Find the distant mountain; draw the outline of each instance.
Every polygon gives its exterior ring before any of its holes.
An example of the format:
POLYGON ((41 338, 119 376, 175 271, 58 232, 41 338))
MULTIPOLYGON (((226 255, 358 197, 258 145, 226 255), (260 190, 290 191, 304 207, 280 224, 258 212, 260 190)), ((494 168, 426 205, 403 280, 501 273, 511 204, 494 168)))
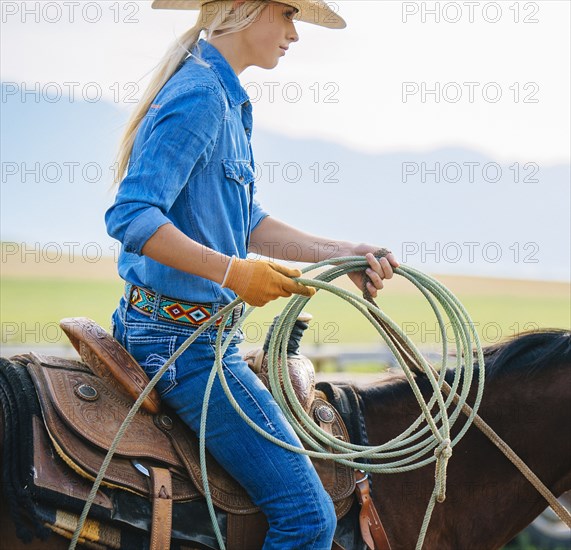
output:
POLYGON ((2 240, 25 242, 65 242, 96 243, 109 254, 112 240, 106 236, 102 215, 113 196, 108 191, 112 180, 111 167, 122 126, 125 122, 125 113, 112 104, 105 102, 90 103, 69 101, 65 96, 58 102, 51 103, 44 98, 37 102, 34 96, 23 97, 19 94, 7 95, 6 85, 2 83, 1 126, 2 187, 1 216, 2 240))
MULTIPOLYGON (((546 279, 568 279, 570 274, 570 165, 539 165, 529 158, 529 164, 499 164, 479 152, 458 148, 444 148, 428 152, 404 151, 400 153, 371 155, 319 140, 294 139, 254 127, 253 144, 258 176, 258 198, 271 214, 310 232, 341 239, 372 242, 392 248, 405 263, 430 272, 546 279)), ((104 254, 111 254, 117 245, 106 235, 103 214, 112 201, 111 185, 113 156, 128 113, 110 102, 69 102, 66 97, 55 103, 12 92, 2 83, 1 125, 1 155, 2 159, 1 210, 2 240, 33 243, 96 243, 104 254)))

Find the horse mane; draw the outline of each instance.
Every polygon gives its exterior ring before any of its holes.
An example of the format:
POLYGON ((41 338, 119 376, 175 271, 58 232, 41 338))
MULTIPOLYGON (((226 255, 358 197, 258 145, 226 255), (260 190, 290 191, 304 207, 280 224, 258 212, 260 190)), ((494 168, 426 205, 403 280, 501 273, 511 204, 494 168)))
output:
MULTIPOLYGON (((563 329, 545 329, 538 331, 531 331, 518 334, 503 342, 485 347, 483 353, 485 362, 486 380, 491 380, 507 374, 516 374, 524 376, 530 376, 537 372, 542 366, 552 363, 560 364, 564 362, 571 363, 571 332, 563 329)), ((403 372, 399 369, 390 369, 383 379, 358 390, 365 400, 372 399, 393 399, 398 400, 406 394, 410 393, 409 385, 403 372)), ((418 385, 421 390, 431 385, 426 376, 414 374, 418 385)), ((454 375, 454 369, 449 369, 444 377, 450 384, 454 375)), ((475 371, 480 368, 476 364, 475 371)))
POLYGON ((571 362, 571 332, 563 329, 547 329, 539 331, 531 331, 520 334, 511 338, 506 342, 489 346, 484 349, 484 356, 487 379, 491 379, 505 373, 517 371, 517 373, 531 375, 543 365, 555 361, 560 362, 571 362))

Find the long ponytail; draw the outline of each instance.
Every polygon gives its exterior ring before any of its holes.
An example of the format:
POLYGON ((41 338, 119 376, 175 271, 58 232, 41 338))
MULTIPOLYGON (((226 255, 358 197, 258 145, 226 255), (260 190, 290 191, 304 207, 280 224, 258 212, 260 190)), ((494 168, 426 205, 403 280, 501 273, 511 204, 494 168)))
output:
POLYGON ((119 183, 126 174, 129 161, 138 129, 154 99, 163 87, 187 58, 191 55, 191 51, 198 41, 203 30, 206 32, 206 40, 209 40, 216 32, 217 36, 239 31, 247 27, 255 21, 267 3, 267 0, 258 0, 244 3, 233 10, 234 0, 216 0, 202 5, 196 24, 188 30, 168 48, 167 52, 158 64, 154 74, 138 105, 128 119, 124 132, 120 140, 115 166, 114 184, 119 183))

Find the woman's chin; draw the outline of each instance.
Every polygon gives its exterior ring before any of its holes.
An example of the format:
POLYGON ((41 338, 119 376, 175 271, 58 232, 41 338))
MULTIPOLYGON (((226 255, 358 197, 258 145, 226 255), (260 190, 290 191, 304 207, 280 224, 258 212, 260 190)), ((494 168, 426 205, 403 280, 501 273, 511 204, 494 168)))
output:
POLYGON ((264 69, 269 70, 273 69, 277 66, 279 62, 279 58, 274 58, 276 59, 269 60, 265 60, 256 64, 258 67, 264 69))

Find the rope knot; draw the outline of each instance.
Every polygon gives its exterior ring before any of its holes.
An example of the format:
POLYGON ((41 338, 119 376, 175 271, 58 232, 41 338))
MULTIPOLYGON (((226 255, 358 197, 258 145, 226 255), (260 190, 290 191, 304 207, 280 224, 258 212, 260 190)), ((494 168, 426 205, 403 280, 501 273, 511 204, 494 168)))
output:
POLYGON ((436 458, 435 481, 436 500, 440 503, 444 502, 446 495, 446 478, 448 461, 452 455, 452 451, 451 440, 448 438, 444 438, 434 450, 434 454, 436 458))
POLYGON ((443 459, 444 460, 448 460, 452 455, 451 439, 447 438, 442 440, 438 446, 434 449, 434 454, 437 460, 443 459))

